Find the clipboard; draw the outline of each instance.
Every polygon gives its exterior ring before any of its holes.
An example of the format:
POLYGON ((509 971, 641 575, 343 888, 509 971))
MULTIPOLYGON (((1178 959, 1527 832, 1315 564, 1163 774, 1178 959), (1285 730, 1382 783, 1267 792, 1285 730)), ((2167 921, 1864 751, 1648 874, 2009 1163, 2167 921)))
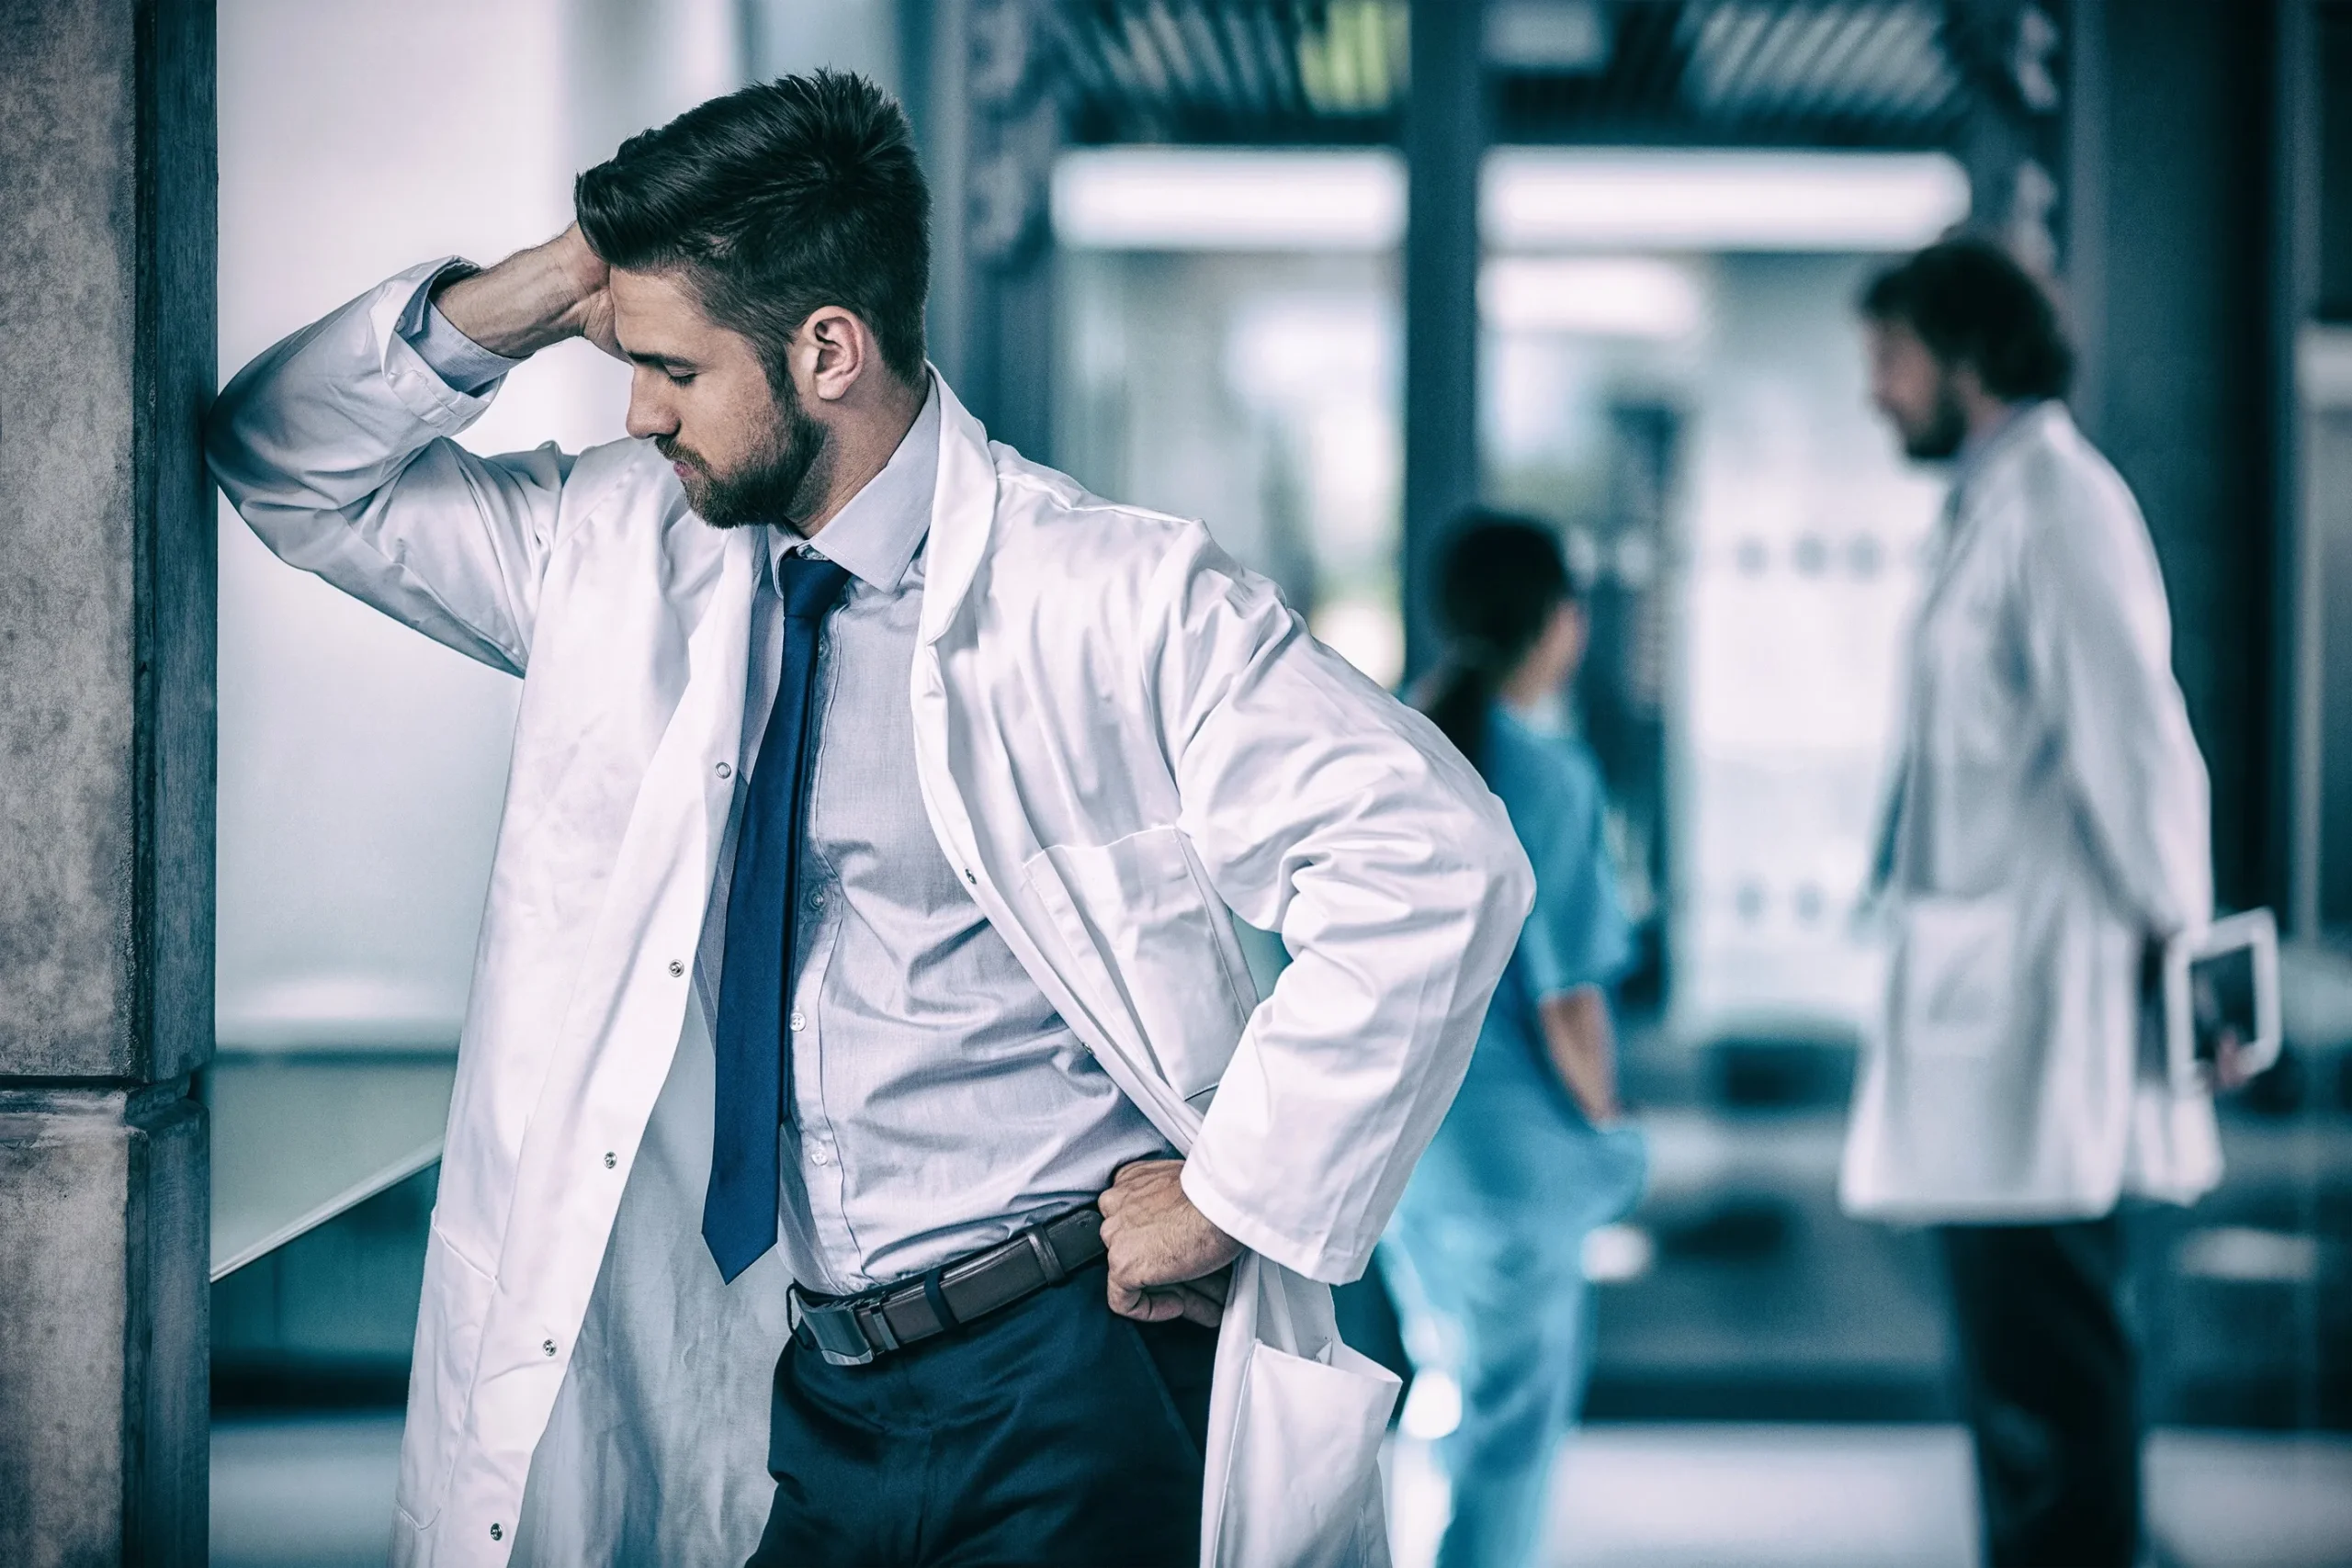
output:
POLYGON ((2236 1039, 2240 1067, 2248 1078, 2277 1063, 2282 1042, 2278 935, 2272 910, 2260 908, 2233 915, 2169 940, 2164 951, 2163 997, 2167 1068, 2174 1086, 2181 1091, 2211 1093, 2215 1087, 2214 1066, 2226 1037, 2236 1039))

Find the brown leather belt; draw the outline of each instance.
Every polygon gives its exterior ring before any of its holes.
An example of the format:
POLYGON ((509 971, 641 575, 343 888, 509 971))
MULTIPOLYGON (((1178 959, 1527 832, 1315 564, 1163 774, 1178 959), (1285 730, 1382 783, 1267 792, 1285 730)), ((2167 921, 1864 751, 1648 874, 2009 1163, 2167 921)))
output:
POLYGON ((833 1365, 860 1366, 1005 1307, 1064 1279, 1104 1257, 1100 1213, 1091 1205, 1025 1228, 1005 1243, 934 1269, 914 1280, 853 1296, 827 1297, 791 1287, 788 1311, 795 1338, 833 1365))

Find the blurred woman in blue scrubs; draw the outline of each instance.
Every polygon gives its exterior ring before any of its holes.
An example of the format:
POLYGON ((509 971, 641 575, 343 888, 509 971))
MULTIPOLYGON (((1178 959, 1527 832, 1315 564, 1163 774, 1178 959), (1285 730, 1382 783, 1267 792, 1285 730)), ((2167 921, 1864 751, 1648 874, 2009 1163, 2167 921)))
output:
POLYGON ((1577 1422, 1591 1356, 1591 1302, 1581 1257, 1587 1234, 1627 1213, 1640 1194, 1647 1164, 1640 1134, 1619 1122, 1609 987, 1631 964, 1632 946, 1603 838, 1603 786, 1591 751, 1552 720, 1584 654, 1588 626, 1555 534, 1538 523, 1480 510, 1460 525, 1441 566, 1439 617, 1449 640, 1445 663, 1416 699, 1502 799, 1537 874, 1537 899, 1489 1011, 1460 1094, 1412 1178, 1379 1253, 1384 1272, 1399 1303, 1417 1371, 1452 1375, 1463 1394, 1460 1424, 1437 1445, 1451 1483, 1453 1513, 1437 1558, 1441 1568, 1523 1568, 1536 1560, 1547 1487, 1561 1444, 1577 1422))

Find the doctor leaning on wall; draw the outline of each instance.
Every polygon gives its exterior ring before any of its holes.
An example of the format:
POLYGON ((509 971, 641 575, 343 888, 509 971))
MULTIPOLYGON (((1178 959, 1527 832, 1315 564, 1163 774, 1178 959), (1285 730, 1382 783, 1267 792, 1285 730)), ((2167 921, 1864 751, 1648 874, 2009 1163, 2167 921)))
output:
POLYGON ((209 438, 219 481, 272 549, 442 642, 524 679, 514 751, 432 1227, 398 1492, 397 1562, 1352 1564, 1385 1561, 1376 1457, 1396 1382, 1337 1341, 1327 1284, 1357 1275, 1454 1091, 1531 901, 1532 877, 1498 804, 1437 732, 1311 639, 1268 583, 1231 563, 1199 525, 1117 506, 990 442, 922 354, 928 199, 900 110, 858 77, 821 73, 743 89, 635 139, 578 185, 579 226, 486 272, 434 261, 397 276, 266 353, 223 392, 209 438), (628 441, 481 459, 453 443, 522 356, 576 334, 633 363, 628 441), (1283 936, 1295 960, 1261 1000, 1234 942, 1227 908, 1283 936))
POLYGON ((2222 1161, 2210 1099, 2173 1089, 2151 1043, 2147 955, 2166 938, 2211 918, 2208 784, 2171 669, 2168 609, 2148 532, 2127 486, 2075 426, 2062 402, 2073 359, 2047 296, 2003 251, 1977 240, 1934 245, 1878 277, 1863 298, 1874 400, 1915 459, 1955 464, 1911 644, 1901 755, 1874 874, 1895 938, 1884 1023, 1860 1087, 1842 1172, 1842 1199, 1851 1213, 1936 1225, 1951 1290, 1964 1405, 1974 1439, 1985 1548, 1993 1564, 2127 1568, 2139 1550, 2141 1437, 2133 1343, 2120 1303, 2127 1253, 2117 1204, 2126 1194, 2187 1204, 2218 1182, 2222 1161))

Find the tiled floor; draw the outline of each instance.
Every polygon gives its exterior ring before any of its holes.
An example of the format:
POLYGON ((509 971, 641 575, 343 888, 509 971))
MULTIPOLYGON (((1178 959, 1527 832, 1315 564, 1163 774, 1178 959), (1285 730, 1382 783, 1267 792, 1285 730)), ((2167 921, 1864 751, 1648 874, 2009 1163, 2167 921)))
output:
MULTIPOLYGON (((1967 1568, 1974 1551, 1968 1452, 1961 1432, 1946 1427, 1624 1426, 1594 1427, 1566 1454, 1555 1500, 1551 1564, 1566 1568, 1967 1568)), ((217 1422, 214 1434, 212 1541, 214 1568, 331 1568, 382 1562, 397 1455, 399 1418, 376 1415, 217 1422)), ((2352 1438, 2166 1431, 2152 1441, 2146 1483, 2154 1532, 2178 1568, 2338 1568, 2352 1562, 2352 1438)), ((1427 1568, 1442 1517, 1443 1488, 1421 1444, 1401 1441, 1390 1457, 1396 1568, 1427 1568)))

